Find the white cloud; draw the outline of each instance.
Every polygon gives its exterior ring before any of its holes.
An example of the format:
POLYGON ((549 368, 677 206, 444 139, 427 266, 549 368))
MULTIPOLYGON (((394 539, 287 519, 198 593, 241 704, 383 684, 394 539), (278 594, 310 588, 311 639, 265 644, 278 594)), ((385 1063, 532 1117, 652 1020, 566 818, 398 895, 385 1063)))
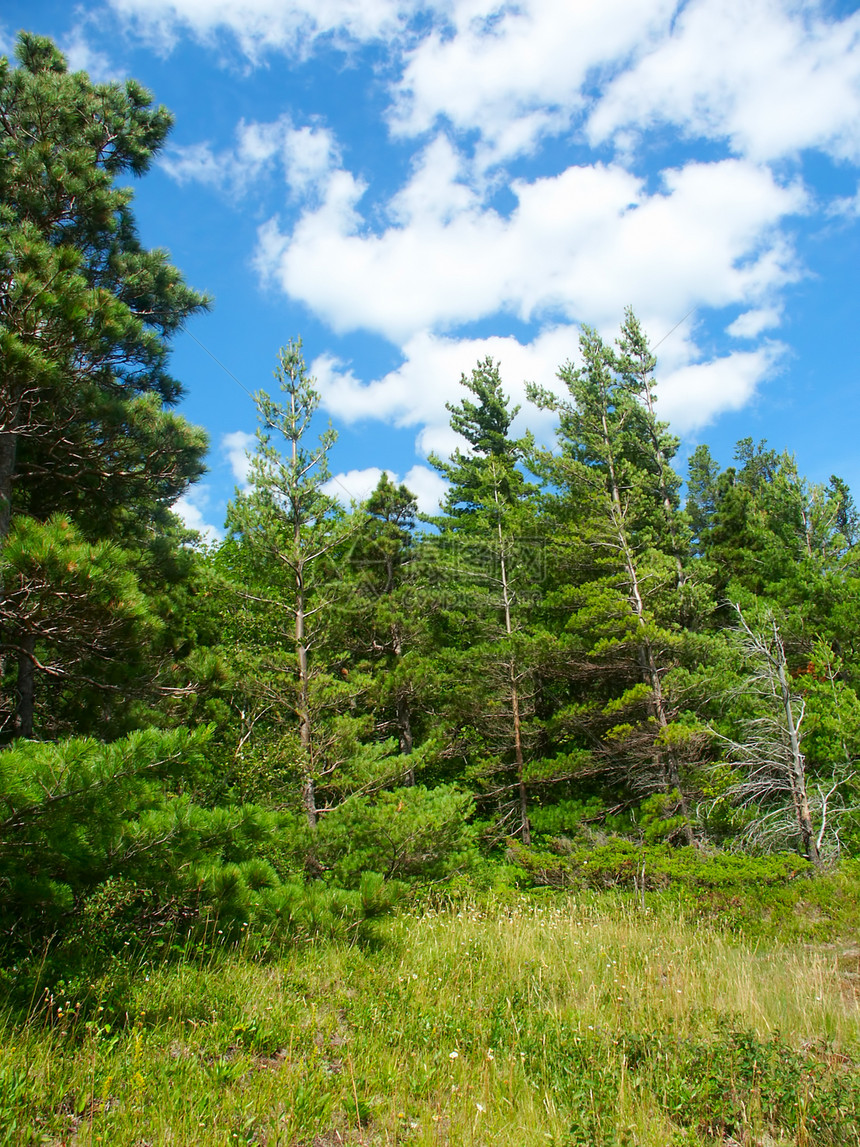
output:
POLYGON ((860 186, 854 196, 835 198, 828 206, 827 211, 827 215, 837 218, 841 217, 850 220, 860 218, 860 186))
POLYGON ((421 162, 409 183, 391 202, 395 222, 380 233, 369 232, 357 208, 365 187, 346 170, 333 173, 321 206, 303 212, 289 234, 272 220, 260 230, 256 260, 261 271, 337 330, 371 329, 402 345, 421 330, 449 328, 505 311, 527 321, 555 316, 602 325, 617 322, 625 304, 632 303, 651 329, 667 328, 691 307, 753 303, 797 276, 791 249, 776 229, 786 215, 806 210, 806 197, 798 185, 782 186, 770 171, 741 160, 691 164, 664 173, 664 187, 650 194, 641 180, 618 166, 572 166, 559 175, 511 185, 519 204, 507 219, 485 206, 457 180, 458 169, 448 146, 437 141, 430 147, 445 160, 438 172, 421 162))
POLYGON ((691 364, 659 378, 659 417, 670 419, 674 430, 684 433, 701 428, 725 411, 741 409, 754 395, 759 385, 774 374, 784 351, 780 344, 773 344, 748 352, 738 352, 706 362, 691 364))
POLYGON ((319 123, 296 128, 287 114, 267 123, 239 121, 234 147, 217 151, 207 142, 171 147, 158 161, 163 170, 179 183, 196 182, 224 189, 240 197, 263 174, 281 166, 288 189, 296 199, 312 197, 325 184, 340 158, 339 148, 331 132, 319 123))
POLYGON ((814 0, 692 0, 680 13, 671 33, 650 47, 636 65, 618 76, 599 100, 588 125, 592 142, 606 139, 619 129, 646 128, 661 121, 676 125, 688 135, 728 140, 735 152, 764 161, 814 146, 840 158, 860 159, 860 14, 855 13, 840 21, 823 18, 824 5, 814 0))
POLYGON ((778 307, 765 307, 744 312, 735 319, 726 329, 727 333, 734 338, 740 338, 751 339, 755 338, 765 330, 778 326, 782 318, 782 310, 778 307))
POLYGON ((442 116, 459 132, 480 131, 485 164, 532 150, 541 136, 566 130, 573 114, 587 105, 584 89, 592 69, 624 58, 667 28, 677 0, 602 0, 598 3, 572 3, 568 0, 526 0, 517 4, 463 2, 455 4, 448 25, 425 36, 406 56, 402 77, 395 86, 391 122, 395 134, 414 135, 428 131, 442 116))
MULTIPOLYGON (((345 365, 323 355, 312 364, 326 410, 348 424, 371 418, 400 427, 416 428, 416 450, 425 456, 432 452, 444 458, 465 443, 451 429, 447 403, 457 404, 465 395, 459 379, 489 354, 500 367, 504 391, 521 410, 511 429, 515 437, 529 428, 542 443, 549 444, 554 440, 555 416, 532 406, 526 398, 526 384, 532 381, 563 396, 566 390, 557 378, 558 369, 567 361, 577 361, 579 330, 572 325, 549 328, 527 345, 512 338, 456 339, 421 333, 406 343, 404 364, 379 379, 364 383, 345 365)), ((689 432, 708 424, 722 411, 738 409, 753 397, 759 385, 774 374, 784 350, 777 342, 749 352, 736 352, 709 362, 691 361, 700 354, 683 325, 660 347, 657 377, 658 414, 680 432, 689 432)), ((611 342, 618 330, 606 330, 603 336, 611 342)))
POLYGON ((213 544, 223 538, 223 530, 207 521, 210 498, 210 490, 208 486, 199 484, 193 487, 173 504, 172 509, 181 519, 189 529, 196 530, 206 543, 213 544))
POLYGON ((428 514, 438 513, 440 505, 448 489, 448 484, 439 473, 422 465, 415 465, 405 474, 403 482, 410 491, 415 495, 419 511, 428 514))
MULTIPOLYGON (((355 469, 334 475, 322 488, 325 492, 345 505, 366 500, 376 487, 383 472, 379 467, 370 467, 363 469, 355 469)), ((444 479, 435 471, 423 465, 415 465, 406 474, 402 481, 415 496, 419 511, 428 514, 437 513, 448 486, 444 479)), ((391 481, 398 485, 401 481, 399 475, 391 470, 385 470, 391 481)))
POLYGON ((168 175, 181 185, 191 181, 213 186, 222 186, 231 180, 232 163, 225 160, 223 155, 217 156, 209 143, 198 143, 186 146, 172 146, 169 152, 159 157, 158 164, 168 175))
POLYGON ((250 466, 250 460, 249 453, 252 453, 256 442, 256 436, 252 434, 239 430, 224 435, 221 441, 221 448, 231 468, 235 481, 240 488, 247 489, 250 466))
POLYGON ((109 0, 112 8, 163 49, 168 51, 182 31, 208 43, 219 31, 234 35, 242 51, 254 61, 266 49, 307 50, 317 38, 334 35, 341 43, 366 42, 393 35, 416 10, 410 0, 109 0))
POLYGON ((465 168, 462 157, 445 136, 439 134, 417 157, 409 182, 389 201, 388 214, 395 223, 406 226, 415 221, 426 219, 433 220, 443 226, 461 214, 480 209, 480 200, 476 192, 464 182, 465 168))
POLYGON ((105 53, 91 44, 82 26, 77 25, 66 40, 62 42, 61 47, 68 60, 69 71, 86 71, 93 82, 102 83, 123 79, 125 73, 113 65, 105 53))
MULTIPOLYGON (((655 341, 677 326, 661 346, 660 413, 688 431, 743 405, 778 367, 782 348, 761 338, 781 322, 783 288, 803 274, 785 221, 818 208, 785 161, 812 147, 841 160, 860 160, 860 12, 839 19, 828 14, 824 0, 503 0, 378 0, 109 0, 113 8, 164 43, 183 32, 208 42, 228 32, 254 62, 267 50, 310 51, 320 37, 337 46, 382 41, 390 87, 389 127, 395 138, 418 140, 410 177, 384 204, 366 197, 372 162, 346 171, 336 137, 316 119, 299 126, 286 113, 271 123, 240 122, 233 146, 177 148, 162 161, 169 174, 243 194, 263 175, 282 170, 291 203, 259 228, 254 261, 261 277, 339 333, 362 330, 382 335, 402 350, 402 365, 377 379, 360 379, 351 365, 323 355, 313 364, 328 410, 347 421, 371 418, 414 429, 418 451, 448 453, 455 444, 444 403, 460 399, 459 375, 488 353, 501 360, 503 378, 515 401, 523 402, 523 378, 552 385, 558 364, 575 354, 579 323, 588 322, 613 339, 625 304, 631 304, 655 341), (737 315, 725 334, 762 344, 707 361, 697 342, 696 316, 729 307, 737 315), (513 157, 535 152, 550 135, 580 148, 581 166, 543 154, 541 177, 513 180, 503 165, 513 157), (689 141, 686 154, 701 156, 700 143, 724 158, 708 162, 681 159, 661 173, 651 161, 649 130, 669 125, 668 139, 689 141), (535 326, 533 340, 455 337, 467 323, 498 323, 506 314, 535 326), (513 210, 492 209, 494 191, 509 188, 513 210), (641 158, 648 158, 649 178, 639 177, 641 158)), ((825 209, 850 220, 860 216, 860 192, 825 209)), ((224 441, 238 475, 245 478, 244 444, 224 441)), ((551 435, 548 416, 530 413, 528 420, 545 439, 551 435)), ((380 473, 373 468, 338 476, 352 485, 380 473)))
POLYGON ((413 0, 108 0, 112 8, 146 36, 168 49, 182 32, 210 44, 221 34, 230 34, 253 63, 267 50, 310 52, 318 41, 346 46, 382 40, 395 73, 389 119, 394 134, 413 136, 429 132, 442 120, 459 133, 477 133, 476 158, 482 166, 533 150, 544 135, 565 133, 587 114, 592 141, 661 121, 676 124, 689 133, 729 141, 739 154, 766 159, 809 147, 824 147, 836 156, 858 158, 860 146, 860 14, 829 18, 823 0, 601 0, 598 4, 564 0, 427 0, 419 5, 413 0), (418 15, 426 18, 420 30, 408 31, 418 15))
MULTIPOLYGON (((362 502, 366 500, 376 487, 383 472, 379 467, 369 467, 362 469, 355 469, 335 474, 322 486, 324 492, 341 503, 348 506, 352 502, 362 502)), ((385 470, 392 481, 398 481, 397 476, 394 471, 385 470)))
POLYGON ((555 375, 559 366, 576 352, 578 330, 570 327, 550 328, 527 346, 513 338, 455 339, 422 332, 405 343, 403 364, 379 379, 363 383, 347 366, 328 356, 320 356, 311 366, 326 409, 341 421, 352 423, 371 418, 403 428, 416 428, 416 449, 425 456, 431 452, 446 456, 457 446, 465 444, 451 431, 446 403, 457 404, 466 393, 460 385, 461 374, 469 375, 477 362, 490 355, 500 366, 503 385, 513 404, 523 408, 513 428, 515 434, 523 432, 527 425, 548 439, 551 435, 552 416, 526 407, 525 382, 533 381, 549 387, 556 387, 555 375))

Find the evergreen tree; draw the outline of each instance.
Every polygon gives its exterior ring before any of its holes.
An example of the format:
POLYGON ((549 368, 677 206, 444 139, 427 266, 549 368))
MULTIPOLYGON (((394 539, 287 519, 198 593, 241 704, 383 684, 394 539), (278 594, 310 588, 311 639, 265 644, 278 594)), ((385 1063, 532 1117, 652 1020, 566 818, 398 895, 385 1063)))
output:
POLYGON ((509 431, 519 408, 511 408, 502 387, 498 366, 488 357, 460 381, 470 396, 449 407, 452 428, 467 440, 469 451, 456 450, 450 460, 430 459, 450 483, 444 506, 445 516, 437 519, 440 532, 436 543, 453 576, 449 584, 461 598, 449 613, 447 628, 451 638, 448 654, 459 687, 456 707, 462 735, 470 727, 476 740, 477 775, 487 797, 495 797, 503 817, 511 811, 505 797, 511 791, 516 797, 515 834, 530 842, 528 790, 535 749, 534 729, 531 723, 538 665, 529 625, 530 599, 538 585, 541 571, 541 551, 531 504, 537 490, 523 472, 523 463, 532 450, 531 438, 513 439, 509 431), (465 678, 472 688, 461 688, 465 678))
POLYGON ((255 397, 260 424, 256 451, 251 460, 248 493, 238 491, 228 510, 227 524, 247 558, 246 572, 252 579, 245 600, 274 612, 275 631, 268 654, 276 663, 279 654, 286 656, 286 666, 275 665, 275 673, 294 675, 294 686, 283 695, 283 701, 295 715, 298 727, 302 804, 310 827, 317 823, 317 784, 325 768, 320 746, 313 682, 325 669, 320 650, 327 620, 326 590, 331 582, 330 557, 345 537, 336 502, 322 490, 330 475, 327 459, 337 434, 330 426, 310 448, 306 436, 319 405, 319 395, 306 372, 300 339, 281 349, 275 376, 284 397, 280 403, 261 390, 255 397), (273 440, 273 433, 285 444, 285 454, 273 440))
MULTIPOLYGON (((153 564, 157 535, 169 536, 174 529, 166 509, 201 472, 206 436, 170 411, 182 390, 166 369, 169 337, 208 301, 188 288, 163 251, 146 251, 139 243, 131 210, 132 190, 115 185, 118 178, 143 173, 164 140, 172 120, 138 83, 93 85, 84 73, 69 74, 64 57, 48 39, 22 33, 17 46, 18 68, 0 59, 0 352, 5 366, 0 398, 0 546, 6 541, 16 515, 47 523, 55 514, 64 514, 89 544, 112 541, 139 553, 144 566, 153 564)), ((4 584, 0 674, 5 692, 4 735, 32 732, 36 679, 58 655, 45 626, 37 636, 14 612, 15 593, 4 584)), ((51 590, 46 584, 39 595, 44 607, 51 590)), ((64 607, 59 590, 54 609, 64 607)))
MULTIPOLYGON (((417 502, 405 485, 396 486, 383 471, 375 490, 359 509, 348 562, 342 568, 345 580, 340 609, 346 647, 351 649, 359 667, 367 666, 372 679, 369 702, 375 711, 375 720, 382 733, 396 732, 402 757, 410 759, 416 746, 416 699, 422 695, 421 681, 426 675, 425 651, 427 642, 426 621, 420 608, 416 610, 416 549, 417 502)), ((409 762, 404 775, 407 784, 415 784, 415 761, 409 762)))
POLYGON ((598 767, 618 768, 635 792, 660 792, 675 799, 680 818, 675 824, 689 843, 692 839, 689 802, 680 764, 685 734, 677 720, 679 708, 667 691, 666 675, 679 657, 683 621, 696 607, 696 596, 688 584, 689 532, 678 502, 679 479, 670 465, 679 443, 654 416, 653 359, 635 317, 628 311, 617 354, 587 327, 580 338, 581 368, 569 363, 558 372, 571 397, 564 399, 533 386, 529 396, 541 406, 559 412, 559 454, 544 454, 543 469, 555 489, 557 576, 569 580, 556 595, 556 604, 569 610, 566 647, 572 673, 590 685, 575 693, 556 722, 591 744, 593 760, 598 767))

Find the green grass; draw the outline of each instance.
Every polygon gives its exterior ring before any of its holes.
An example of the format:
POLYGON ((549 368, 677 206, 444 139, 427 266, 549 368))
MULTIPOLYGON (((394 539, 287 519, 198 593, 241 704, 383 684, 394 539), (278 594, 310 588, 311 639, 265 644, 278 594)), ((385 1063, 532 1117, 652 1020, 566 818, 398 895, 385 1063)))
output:
POLYGON ((266 964, 231 951, 200 961, 136 970, 122 1015, 107 1014, 48 992, 25 1022, 8 1017, 0 1057, 0 1143, 137 1145, 254 1143, 327 1147, 338 1144, 579 1145, 761 1144, 857 1144, 860 1140, 860 1012, 856 992, 859 952, 844 945, 750 944, 665 907, 649 912, 609 896, 586 902, 560 897, 541 903, 525 897, 397 916, 385 926, 384 941, 375 949, 311 944, 266 964))

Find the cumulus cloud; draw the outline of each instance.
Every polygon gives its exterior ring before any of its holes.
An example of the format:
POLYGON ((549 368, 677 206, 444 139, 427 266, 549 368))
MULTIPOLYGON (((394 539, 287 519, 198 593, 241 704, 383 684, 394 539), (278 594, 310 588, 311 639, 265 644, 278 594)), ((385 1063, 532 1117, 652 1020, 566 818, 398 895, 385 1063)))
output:
POLYGON ((860 186, 856 194, 852 196, 835 198, 828 206, 827 214, 832 217, 850 220, 860 218, 860 186))
POLYGON ((670 419, 674 428, 683 433, 699 429, 725 411, 741 409, 752 398, 760 384, 776 372, 785 349, 779 344, 773 344, 748 352, 738 352, 706 362, 690 364, 662 377, 659 383, 659 415, 670 419))
POLYGON ((476 158, 486 166, 535 149, 544 136, 568 132, 586 118, 592 142, 612 137, 629 143, 629 131, 661 122, 677 125, 690 134, 728 140, 737 153, 764 160, 809 147, 822 147, 841 158, 858 158, 860 148, 860 13, 834 19, 821 0, 607 0, 591 4, 557 0, 527 0, 501 4, 496 0, 427 0, 419 7, 408 0, 109 0, 111 7, 142 34, 168 48, 183 33, 208 43, 226 32, 253 63, 267 50, 311 51, 318 42, 348 45, 382 41, 394 70, 388 123, 397 136, 423 136, 442 121, 463 136, 477 132, 476 158))
MULTIPOLYGON (((524 402, 524 378, 552 385, 558 364, 575 355, 579 324, 587 322, 612 339, 625 305, 631 304, 655 341, 661 341, 661 411, 680 430, 693 429, 746 402, 779 367, 783 348, 764 337, 781 322, 784 288, 805 273, 793 246, 790 221, 821 208, 801 182, 796 156, 813 148, 841 161, 860 162, 860 12, 838 17, 820 0, 609 0, 593 4, 549 0, 430 0, 419 7, 409 0, 108 0, 114 9, 166 45, 180 33, 208 42, 227 32, 254 63, 267 51, 312 51, 316 45, 381 43, 390 82, 387 121, 393 138, 415 141, 410 175, 384 202, 377 197, 370 163, 347 170, 335 135, 316 119, 299 125, 286 113, 271 123, 241 122, 228 148, 202 143, 167 154, 162 165, 177 181, 199 181, 242 196, 262 176, 281 171, 289 193, 277 216, 266 208, 253 259, 262 280, 308 309, 335 332, 373 331, 401 349, 402 365, 378 378, 360 378, 354 366, 324 354, 313 365, 328 410, 343 420, 375 419, 414 430, 418 452, 447 454, 455 445, 444 403, 459 401, 459 376, 487 353, 502 361, 503 378, 515 402, 524 402), (737 317, 724 328, 729 339, 747 340, 745 349, 703 355, 707 312, 730 309, 737 317), (531 339, 460 337, 466 323, 508 323, 510 316, 532 326, 531 339), (650 162, 649 132, 668 128, 680 146, 662 172, 650 162), (541 149, 552 136, 566 149, 541 152, 540 176, 513 179, 511 160, 541 149), (510 208, 493 207, 499 187, 509 191, 510 208)), ((824 209, 849 221, 860 216, 860 193, 824 209)), ((551 437, 550 417, 530 411, 528 421, 545 438, 551 437)), ((353 486, 381 473, 373 468, 337 476, 353 486)), ((425 467, 420 482, 441 481, 425 467)))
POLYGON ((172 509, 180 518, 187 527, 198 532, 206 543, 213 544, 223 539, 223 530, 206 520, 210 512, 211 491, 208 485, 197 485, 193 487, 173 504, 172 509))
MULTIPOLYGON (((431 452, 446 456, 462 442, 450 429, 446 403, 458 403, 465 393, 459 382, 462 374, 469 375, 478 361, 490 356, 500 365, 504 388, 515 405, 525 406, 525 383, 531 380, 552 388, 558 366, 575 354, 578 336, 576 328, 555 326, 525 346, 510 336, 479 339, 457 339, 421 332, 404 345, 402 365, 378 379, 365 382, 356 377, 349 367, 330 356, 320 356, 312 365, 326 410, 348 424, 371 418, 403 428, 416 428, 416 448, 425 456, 431 452)), ((524 430, 526 421, 533 429, 550 431, 552 418, 531 408, 526 419, 525 409, 514 426, 514 434, 524 430)))
MULTIPOLYGON (((398 484, 402 481, 415 496, 419 512, 431 514, 438 512, 448 486, 444 479, 435 471, 423 465, 415 465, 402 478, 392 470, 385 471, 392 482, 398 484)), ((345 505, 366 500, 376 487, 383 472, 379 467, 370 467, 363 469, 355 469, 334 475, 323 487, 324 491, 345 505)))
POLYGON ((414 135, 426 132, 441 118, 459 132, 480 131, 483 163, 495 162, 532 150, 542 136, 565 131, 575 113, 587 107, 586 84, 592 69, 622 60, 667 29, 676 5, 675 0, 605 0, 592 4, 574 4, 567 0, 527 0, 518 4, 455 2, 445 27, 434 29, 406 54, 402 74, 394 88, 390 122, 395 135, 414 135))
POLYGON ((234 479, 240 488, 247 489, 250 466, 249 453, 253 453, 256 440, 255 435, 239 430, 224 435, 221 441, 221 450, 231 469, 234 479))
POLYGON ((172 147, 158 161, 163 170, 180 184, 196 182, 226 190, 240 197, 266 173, 280 167, 291 195, 298 200, 311 197, 325 184, 340 158, 338 145, 331 132, 321 124, 315 123, 295 127, 290 116, 284 114, 271 123, 240 120, 236 130, 236 142, 232 148, 217 150, 208 142, 172 147))
MULTIPOLYGON (((431 453, 446 457, 466 443, 451 430, 446 403, 457 404, 465 395, 459 379, 488 355, 499 365, 505 393, 521 408, 511 430, 515 436, 530 428, 539 441, 549 445, 554 439, 555 416, 532 406, 526 398, 526 383, 534 382, 564 397, 565 390, 556 373, 565 362, 578 360, 579 329, 569 324, 547 329, 531 342, 523 344, 514 338, 456 339, 421 332, 404 346, 404 364, 380 378, 363 383, 348 366, 324 355, 312 364, 325 406, 333 416, 349 424, 368 419, 416 430, 415 449, 425 456, 431 453)), ((658 376, 658 414, 682 433, 701 428, 723 411, 739 409, 777 369, 784 349, 777 342, 750 352, 736 352, 709 362, 690 361, 699 355, 687 324, 682 324, 660 349, 658 376)), ((607 329, 603 336, 611 343, 617 331, 607 329)))
POLYGON ((367 42, 394 35, 414 12, 414 5, 407 0, 108 0, 112 8, 163 50, 169 50, 180 33, 187 33, 207 43, 220 31, 234 36, 242 51, 253 60, 266 50, 309 50, 320 37, 333 37, 342 44, 367 42))
POLYGON ((783 310, 779 307, 765 307, 744 312, 735 319, 726 329, 728 334, 735 338, 753 339, 766 330, 780 325, 783 310))
MULTIPOLYGON (((324 492, 341 503, 348 506, 351 502, 364 502, 376 487, 383 472, 379 467, 369 467, 362 469, 355 469, 335 474, 322 486, 324 492)), ((392 481, 398 481, 397 476, 394 471, 385 470, 392 481)))
POLYGON ((667 327, 692 306, 721 306, 757 300, 797 276, 793 253, 777 229, 786 216, 807 209, 801 186, 779 182, 770 170, 739 160, 692 164, 664 173, 662 186, 650 193, 642 180, 617 165, 572 166, 556 176, 512 183, 518 207, 505 219, 460 183, 448 146, 438 148, 449 164, 432 175, 420 164, 409 184, 393 199, 394 221, 379 233, 370 232, 358 209, 364 188, 347 170, 332 174, 322 205, 302 212, 291 233, 272 220, 259 232, 257 266, 292 298, 302 301, 336 330, 370 329, 402 345, 421 330, 450 328, 504 311, 528 321, 558 317, 600 324, 616 321, 626 303, 632 303, 653 328, 667 327), (436 201, 426 192, 426 183, 431 179, 442 185, 436 201))
POLYGON ((594 143, 626 128, 646 128, 657 122, 674 124, 690 136, 728 140, 734 151, 758 160, 770 160, 814 146, 842 159, 860 159, 860 12, 839 20, 825 19, 822 3, 785 0, 692 0, 680 13, 670 33, 653 43, 634 66, 616 77, 596 104, 587 128, 594 143))
POLYGON ((67 39, 60 45, 67 58, 69 69, 73 71, 86 71, 94 82, 101 83, 123 79, 125 74, 114 65, 106 54, 90 42, 83 25, 75 26, 67 39))
POLYGON ((404 475, 403 482, 411 492, 415 495, 419 511, 428 514, 437 513, 448 489, 448 484, 439 473, 423 465, 415 465, 404 475))

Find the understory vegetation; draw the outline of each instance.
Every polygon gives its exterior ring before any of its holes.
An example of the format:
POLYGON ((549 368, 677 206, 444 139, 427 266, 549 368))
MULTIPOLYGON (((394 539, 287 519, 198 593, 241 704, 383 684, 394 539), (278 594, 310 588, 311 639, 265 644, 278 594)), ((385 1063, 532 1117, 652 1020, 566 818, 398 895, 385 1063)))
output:
MULTIPOLYGON (((26 1023, 7 1017, 0 1063, 1 1142, 252 1144, 554 1144, 565 1145, 855 1144, 860 1133, 860 947, 832 940, 832 928, 856 924, 856 883, 851 913, 823 928, 808 905, 765 927, 773 938, 763 942, 751 920, 740 933, 671 896, 646 892, 645 901, 613 893, 537 897, 502 889, 485 896, 426 897, 383 925, 373 945, 299 944, 264 958, 247 942, 184 951, 180 960, 140 951, 130 963, 122 995, 110 1002, 105 987, 48 983, 32 998, 26 1023), (831 939, 799 945, 795 925, 803 921, 831 939)), ((768 896, 757 903, 768 914, 768 896)))
POLYGON ((187 286, 165 252, 140 245, 126 179, 143 174, 165 142, 172 118, 136 82, 94 84, 43 37, 21 34, 15 67, 0 59, 0 982, 0 1144, 330 1144, 803 1145, 860 1142, 856 936, 860 885, 860 515, 844 481, 807 482, 792 455, 745 438, 725 470, 699 445, 683 478, 673 465, 680 443, 657 417, 657 361, 632 309, 612 342, 587 327, 552 387, 529 387, 529 402, 557 416, 553 449, 524 432, 491 358, 462 376, 462 400, 448 407, 460 448, 430 460, 448 489, 437 515, 419 515, 413 492, 383 474, 367 501, 346 507, 330 493, 335 431, 320 425, 320 396, 295 339, 276 356, 276 394, 255 394, 259 429, 246 487, 234 492, 222 541, 206 547, 173 510, 204 469, 206 435, 175 412, 183 387, 167 371, 171 338, 211 301, 187 286))

